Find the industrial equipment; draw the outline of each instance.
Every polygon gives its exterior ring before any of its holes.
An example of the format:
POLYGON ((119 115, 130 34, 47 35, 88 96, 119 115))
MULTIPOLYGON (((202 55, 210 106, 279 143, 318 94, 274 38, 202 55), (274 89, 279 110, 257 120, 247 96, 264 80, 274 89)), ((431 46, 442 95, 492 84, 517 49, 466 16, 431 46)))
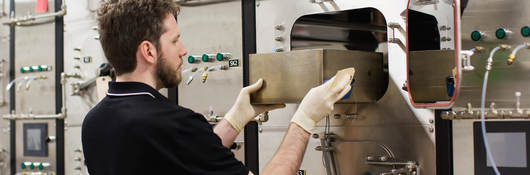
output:
MULTIPOLYGON (((299 102, 310 88, 320 85, 342 68, 355 67, 356 73, 351 96, 340 101, 326 119, 318 124, 309 141, 299 174, 413 175, 428 174, 438 175, 530 174, 528 163, 530 139, 530 88, 528 78, 530 66, 530 25, 528 21, 530 1, 523 0, 287 0, 179 0, 182 7, 178 24, 188 54, 183 58, 182 83, 175 89, 161 90, 175 103, 203 114, 212 125, 221 120, 236 98, 241 88, 263 78, 265 82, 263 90, 252 96, 252 102, 260 104, 287 103, 287 107, 259 115, 245 129, 235 143, 233 153, 257 175, 269 161, 279 145, 299 102)), ((112 80, 112 69, 108 65, 98 40, 96 13, 100 0, 57 0, 48 2, 49 13, 32 13, 34 2, 9 0, 9 4, 2 0, 2 36, 10 36, 0 40, 0 57, 2 86, 7 88, 6 97, 0 104, 0 111, 4 119, 0 123, 0 174, 87 174, 80 137, 83 117, 104 95, 106 83, 112 80)))

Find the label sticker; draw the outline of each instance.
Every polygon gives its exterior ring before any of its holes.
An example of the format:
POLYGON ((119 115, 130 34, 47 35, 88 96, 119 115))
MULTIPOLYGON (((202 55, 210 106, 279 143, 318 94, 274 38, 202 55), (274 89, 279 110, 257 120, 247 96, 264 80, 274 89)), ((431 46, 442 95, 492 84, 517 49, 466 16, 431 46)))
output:
POLYGON ((229 67, 239 67, 239 60, 237 59, 231 59, 233 60, 229 60, 229 67))
POLYGON ((306 170, 298 170, 296 175, 306 175, 306 170))

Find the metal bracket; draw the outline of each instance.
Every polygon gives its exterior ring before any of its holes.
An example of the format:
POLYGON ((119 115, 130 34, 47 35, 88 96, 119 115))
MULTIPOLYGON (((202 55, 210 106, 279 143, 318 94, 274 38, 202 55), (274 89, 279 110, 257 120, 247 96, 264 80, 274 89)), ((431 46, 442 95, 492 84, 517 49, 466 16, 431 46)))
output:
POLYGON ((387 172, 381 173, 381 175, 420 175, 420 171, 419 166, 415 161, 397 161, 393 159, 390 159, 385 156, 381 156, 377 159, 372 156, 368 156, 366 162, 366 164, 370 165, 381 166, 391 166, 392 168, 391 170, 387 172))

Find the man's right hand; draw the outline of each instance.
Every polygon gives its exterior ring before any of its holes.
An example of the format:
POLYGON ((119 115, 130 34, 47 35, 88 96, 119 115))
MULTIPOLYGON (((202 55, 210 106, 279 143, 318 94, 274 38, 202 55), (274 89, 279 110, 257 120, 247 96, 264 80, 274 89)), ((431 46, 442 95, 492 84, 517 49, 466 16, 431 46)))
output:
POLYGON ((338 71, 336 75, 332 79, 321 85, 317 87, 311 89, 306 95, 300 104, 298 109, 295 113, 291 121, 291 122, 295 123, 301 127, 305 130, 310 133, 314 129, 315 125, 327 115, 333 111, 334 104, 343 97, 350 91, 351 87, 351 83, 353 79, 355 72, 355 68, 349 68, 338 71))

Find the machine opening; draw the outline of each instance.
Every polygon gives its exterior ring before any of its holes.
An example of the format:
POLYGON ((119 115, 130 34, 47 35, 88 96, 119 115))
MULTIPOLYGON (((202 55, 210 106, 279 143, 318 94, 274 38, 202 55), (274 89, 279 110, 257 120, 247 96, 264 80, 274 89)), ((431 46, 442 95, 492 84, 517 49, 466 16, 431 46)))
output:
MULTIPOLYGON (((318 49, 330 50, 330 52, 341 51, 350 51, 341 53, 348 54, 345 59, 340 59, 341 63, 353 65, 356 69, 355 82, 353 95, 358 97, 364 96, 358 100, 353 100, 358 103, 371 102, 375 102, 381 98, 386 92, 388 85, 388 65, 387 32, 386 20, 381 12, 374 8, 365 8, 336 12, 331 12, 307 15, 298 18, 293 26, 291 34, 291 51, 299 50, 318 49)), ((335 72, 324 72, 324 77, 332 76, 335 72)), ((334 56, 330 56, 330 59, 340 58, 334 56)))

